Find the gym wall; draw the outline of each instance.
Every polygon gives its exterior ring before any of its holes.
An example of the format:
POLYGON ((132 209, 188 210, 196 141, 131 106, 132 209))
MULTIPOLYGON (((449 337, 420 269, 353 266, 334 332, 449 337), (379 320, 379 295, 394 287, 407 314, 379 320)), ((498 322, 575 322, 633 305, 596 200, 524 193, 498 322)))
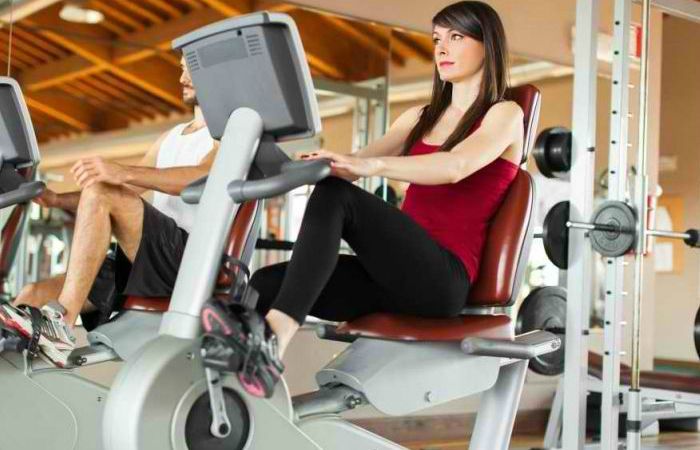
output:
MULTIPOLYGON (((700 216, 700 165, 698 155, 700 147, 700 92, 697 88, 700 60, 696 57, 700 52, 700 25, 672 17, 666 17, 664 21, 663 63, 661 107, 661 155, 677 157, 677 169, 672 172, 662 172, 659 178, 665 193, 682 197, 685 223, 673 225, 681 230, 697 226, 700 216)), ((697 251, 681 246, 683 253, 683 273, 657 273, 655 296, 656 303, 654 352, 657 358, 684 360, 697 362, 698 358, 693 345, 693 327, 695 315, 700 305, 700 256, 697 251)))

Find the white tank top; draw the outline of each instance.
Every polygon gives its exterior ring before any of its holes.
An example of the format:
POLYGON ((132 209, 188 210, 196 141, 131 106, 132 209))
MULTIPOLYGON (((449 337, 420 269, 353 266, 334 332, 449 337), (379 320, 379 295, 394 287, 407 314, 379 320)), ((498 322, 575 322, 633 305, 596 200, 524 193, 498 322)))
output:
MULTIPOLYGON (((191 166, 197 166, 213 148, 213 140, 206 126, 194 132, 185 135, 181 134, 188 124, 186 123, 175 126, 167 135, 163 141, 157 155, 156 168, 165 168, 191 166)), ((193 224, 197 206, 184 203, 180 197, 154 191, 152 205, 164 214, 174 219, 180 228, 190 232, 193 224)))

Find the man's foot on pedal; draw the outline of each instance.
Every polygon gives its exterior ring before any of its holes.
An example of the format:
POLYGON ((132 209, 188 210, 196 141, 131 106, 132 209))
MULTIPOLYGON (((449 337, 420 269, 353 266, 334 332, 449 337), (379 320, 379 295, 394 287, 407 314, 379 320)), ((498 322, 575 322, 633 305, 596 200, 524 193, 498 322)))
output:
POLYGON ((244 308, 239 305, 226 305, 217 300, 210 300, 202 309, 201 318, 205 334, 202 345, 205 366, 221 371, 236 373, 243 388, 251 395, 258 397, 271 397, 284 369, 279 357, 277 338, 264 319, 254 310, 244 308))
POLYGON ((0 319, 6 327, 13 328, 29 340, 33 339, 35 326, 38 326, 39 333, 36 338, 39 349, 51 362, 59 367, 65 367, 69 356, 75 347, 76 340, 70 327, 64 319, 65 310, 59 303, 52 302, 39 309, 26 306, 16 307, 6 303, 0 304, 0 319))

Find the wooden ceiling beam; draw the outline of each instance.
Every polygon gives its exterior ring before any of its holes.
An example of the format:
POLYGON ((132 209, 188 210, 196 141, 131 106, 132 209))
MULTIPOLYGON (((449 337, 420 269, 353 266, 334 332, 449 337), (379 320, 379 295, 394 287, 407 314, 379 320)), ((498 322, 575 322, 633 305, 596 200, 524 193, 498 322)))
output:
POLYGON ((103 65, 96 65, 77 55, 68 57, 42 65, 26 71, 18 75, 18 80, 25 90, 32 91, 47 89, 78 78, 101 72, 103 69, 103 65))
POLYGON ((69 52, 45 39, 43 39, 34 32, 29 30, 25 30, 21 23, 17 23, 13 28, 13 34, 17 37, 29 42, 47 52, 51 54, 55 58, 62 58, 68 56, 69 52))
POLYGON ((298 8, 298 6, 292 4, 275 1, 263 0, 255 0, 253 4, 253 9, 257 11, 261 11, 263 10, 273 12, 287 13, 298 8))
POLYGON ((170 3, 163 0, 148 0, 148 3, 152 5, 159 10, 165 12, 170 18, 174 18, 179 17, 183 15, 182 11, 175 7, 170 3))
MULTIPOLYGON (((114 49, 112 60, 114 64, 121 65, 136 62, 152 56, 161 51, 169 50, 173 39, 191 30, 221 19, 221 15, 212 9, 201 9, 187 14, 162 25, 152 27, 139 32, 131 33, 120 38, 119 42, 138 45, 138 47, 123 45, 114 49)), ((104 70, 104 65, 95 65, 76 54, 26 71, 20 78, 24 88, 30 90, 39 90, 58 85, 64 82, 93 74, 104 70)))
POLYGON ((116 23, 108 18, 105 18, 105 20, 101 21, 99 25, 105 28, 113 33, 117 36, 121 36, 128 33, 130 31, 123 26, 116 23))
POLYGON ((400 49, 399 51, 409 52, 413 54, 418 58, 424 61, 433 61, 433 47, 430 42, 430 38, 426 36, 424 39, 418 36, 413 36, 409 34, 395 31, 392 34, 392 48, 400 49))
POLYGON ((166 52, 162 52, 157 54, 157 57, 162 59, 169 63, 171 65, 178 68, 178 70, 180 69, 180 65, 181 57, 173 53, 166 52))
POLYGON ((69 126, 73 129, 80 131, 89 131, 93 129, 93 123, 99 112, 82 101, 56 91, 45 92, 23 93, 28 106, 37 110, 44 114, 69 126))
MULTIPOLYGON (((385 36, 381 36, 379 33, 375 33, 375 38, 359 29, 356 22, 352 22, 338 17, 327 15, 320 15, 321 18, 331 26, 357 42, 368 50, 376 53, 379 57, 386 58, 390 55, 389 40, 389 33, 385 36)), ((405 64, 405 57, 396 53, 390 53, 394 63, 401 65, 405 64)))
POLYGON ((160 114, 168 114, 170 111, 170 106, 161 100, 134 86, 122 80, 107 72, 96 75, 101 82, 108 84, 128 94, 144 105, 148 105, 160 114))
POLYGON ((114 107, 113 103, 98 95, 95 95, 90 89, 85 87, 80 81, 75 81, 74 83, 61 85, 60 90, 64 92, 76 100, 93 106, 96 111, 93 117, 91 125, 93 130, 102 130, 102 118, 107 114, 118 114, 122 119, 121 127, 125 127, 129 125, 130 120, 137 120, 139 116, 133 116, 124 111, 123 108, 118 108, 114 107))
POLYGON ((4 51, 8 53, 8 55, 11 50, 11 57, 20 61, 26 64, 30 67, 40 65, 45 62, 39 58, 24 51, 24 49, 16 44, 17 43, 13 40, 11 49, 9 49, 9 39, 6 34, 0 33, 0 43, 4 51))
POLYGON ((132 43, 137 45, 142 48, 124 46, 116 49, 114 55, 115 62, 119 64, 125 64, 137 61, 151 56, 160 50, 170 50, 173 39, 193 30, 221 19, 221 15, 216 11, 209 9, 202 9, 188 14, 160 26, 151 27, 141 32, 125 36, 120 41, 128 44, 132 43))
POLYGON ((110 46, 103 44, 112 40, 110 33, 103 29, 83 24, 63 22, 59 26, 56 22, 57 18, 56 11, 48 11, 54 8, 49 8, 34 15, 29 19, 25 19, 24 24, 35 28, 36 33, 46 38, 52 42, 98 65, 103 63, 111 58, 110 46))
POLYGON ((161 113, 149 105, 141 102, 135 99, 122 90, 115 87, 110 84, 105 82, 101 79, 95 77, 83 78, 82 82, 95 90, 100 91, 118 100, 118 102, 124 105, 131 110, 138 112, 138 118, 141 119, 144 115, 152 119, 161 113))
POLYGON ((297 9, 289 13, 297 24, 299 29, 309 65, 321 74, 330 78, 356 81, 378 76, 386 73, 386 59, 379 56, 375 53, 357 51, 357 41, 338 38, 338 33, 324 22, 318 19, 319 14, 301 9, 297 9), (327 45, 328 42, 333 42, 332 46, 327 45))
POLYGON ((54 59, 54 56, 31 43, 19 38, 18 36, 13 36, 12 40, 13 48, 19 48, 23 51, 39 59, 45 63, 50 61, 54 59))
POLYGON ((91 62, 138 86, 156 96, 161 98, 182 112, 187 110, 182 103, 180 86, 176 79, 172 81, 172 69, 166 62, 159 60, 149 61, 149 65, 153 70, 141 68, 137 73, 131 71, 124 66, 116 64, 112 58, 110 47, 99 45, 95 42, 78 42, 66 36, 75 36, 75 33, 84 32, 83 24, 62 24, 63 33, 58 33, 49 29, 55 19, 50 10, 52 8, 50 8, 32 16, 31 24, 42 28, 39 33, 56 43, 72 51, 91 62), (170 72, 166 75, 160 70, 160 63, 167 66, 170 72))
POLYGON ((339 79, 343 78, 344 74, 332 65, 327 63, 321 58, 312 53, 306 50, 306 55, 308 64, 311 68, 316 70, 322 75, 335 79, 339 79))
MULTIPOLYGON (((5 72, 7 65, 7 61, 10 60, 10 64, 12 71, 16 68, 23 70, 27 69, 30 66, 21 60, 14 57, 10 59, 7 52, 7 48, 0 48, 0 57, 4 63, 0 68, 0 72, 5 72)), ((2 74, 5 75, 5 73, 2 74)))
POLYGON ((196 0, 178 0, 181 2, 185 4, 191 8, 191 9, 196 10, 202 9, 204 6, 196 0))
POLYGON ((174 72, 172 66, 168 63, 159 59, 151 59, 147 60, 143 60, 121 67, 115 67, 110 69, 111 72, 154 96, 158 97, 169 103, 177 109, 183 112, 190 110, 182 103, 182 88, 179 82, 180 71, 174 72))
POLYGON ((129 15, 111 5, 105 1, 99 0, 92 0, 91 6, 98 10, 107 16, 113 18, 118 21, 136 31, 140 31, 146 28, 146 26, 129 15))
POLYGON ((120 5, 125 9, 130 11, 134 14, 143 18, 154 24, 160 24, 165 21, 162 17, 146 8, 139 5, 140 2, 135 2, 132 0, 111 0, 111 1, 120 5))
POLYGON ((252 11, 252 6, 249 2, 238 0, 202 0, 200 1, 212 9, 227 17, 236 16, 244 14, 252 11))
POLYGON ((143 114, 138 112, 137 109, 132 106, 126 104, 121 97, 115 97, 107 93, 102 89, 95 86, 86 79, 73 81, 73 86, 95 99, 104 104, 100 108, 104 110, 117 112, 129 119, 137 121, 142 119, 143 114))

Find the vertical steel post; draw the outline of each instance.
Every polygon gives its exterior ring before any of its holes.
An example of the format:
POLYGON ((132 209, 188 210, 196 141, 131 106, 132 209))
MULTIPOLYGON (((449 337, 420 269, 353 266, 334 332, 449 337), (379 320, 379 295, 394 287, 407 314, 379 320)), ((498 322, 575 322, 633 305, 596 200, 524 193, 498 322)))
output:
POLYGON ((643 0, 642 46, 639 89, 639 131, 637 158, 637 174, 635 186, 635 204, 638 215, 637 241, 635 257, 635 278, 633 305, 632 358, 632 367, 627 426, 627 448, 631 450, 637 450, 641 448, 641 416, 640 369, 641 320, 643 293, 643 263, 647 232, 647 193, 648 189, 647 146, 648 93, 649 75, 649 44, 650 18, 651 0, 643 0))
MULTIPOLYGON (((599 0, 578 0, 576 8, 576 35, 575 44, 573 108, 571 189, 570 198, 570 221, 587 221, 592 213, 595 155, 597 78, 597 39, 599 0)), ((568 450, 582 449, 585 441, 586 399, 586 384, 588 368, 588 331, 590 320, 590 308, 592 265, 592 251, 585 239, 584 233, 570 233, 569 244, 569 265, 567 277, 568 300, 567 304, 565 372, 564 377, 563 447, 568 450)))
MULTIPOLYGON (((624 201, 626 196, 628 157, 629 69, 629 55, 631 0, 616 0, 613 33, 613 57, 610 118, 610 130, 608 175, 608 200, 617 201, 624 201)), ((622 329, 624 298, 624 258, 605 258, 606 271, 605 289, 604 338, 601 417, 601 448, 606 449, 618 449, 619 414, 620 408, 620 368, 623 337, 622 329)))

